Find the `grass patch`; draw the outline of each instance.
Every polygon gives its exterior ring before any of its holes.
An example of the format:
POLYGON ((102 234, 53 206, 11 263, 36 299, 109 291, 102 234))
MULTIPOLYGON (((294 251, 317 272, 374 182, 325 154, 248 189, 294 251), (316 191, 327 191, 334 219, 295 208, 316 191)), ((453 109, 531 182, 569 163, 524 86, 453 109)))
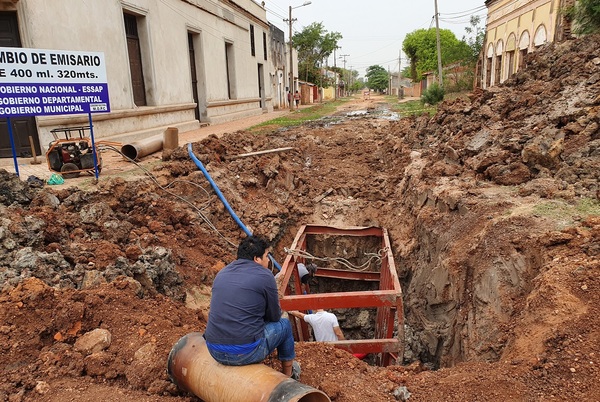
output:
POLYGON ((558 221, 561 226, 568 226, 572 224, 576 221, 585 219, 590 216, 600 216, 600 203, 596 200, 588 198, 583 198, 572 204, 563 201, 555 200, 549 201, 538 204, 533 207, 533 212, 535 215, 549 218, 558 221))
POLYGON ((386 96, 386 101, 388 101, 390 105, 391 110, 401 115, 401 117, 416 116, 422 115, 426 113, 433 116, 437 111, 437 107, 435 106, 424 107, 420 100, 403 101, 395 96, 386 96))
POLYGON ((281 128, 298 126, 308 121, 313 121, 335 113, 338 107, 342 105, 348 101, 348 99, 338 99, 338 100, 321 103, 313 106, 295 111, 287 115, 270 120, 251 127, 247 130, 251 132, 259 132, 272 131, 281 128))

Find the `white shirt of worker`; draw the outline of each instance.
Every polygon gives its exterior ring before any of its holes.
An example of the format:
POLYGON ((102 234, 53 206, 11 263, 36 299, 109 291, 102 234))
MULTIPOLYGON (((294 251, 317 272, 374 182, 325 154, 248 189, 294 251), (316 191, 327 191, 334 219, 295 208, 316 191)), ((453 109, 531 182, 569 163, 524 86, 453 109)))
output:
POLYGON ((304 316, 305 322, 309 323, 313 329, 315 341, 320 342, 326 342, 337 341, 338 339, 333 329, 335 327, 339 327, 339 323, 335 314, 324 311, 318 311, 313 314, 308 314, 304 316))
POLYGON ((298 263, 297 265, 299 277, 301 278, 308 274, 310 274, 309 273, 305 265, 301 263, 298 263))
MULTIPOLYGON (((304 264, 300 263, 297 264, 298 273, 301 280, 304 276, 309 274, 308 270, 304 264)), ((279 278, 281 271, 279 271, 275 276, 275 278, 279 278)))

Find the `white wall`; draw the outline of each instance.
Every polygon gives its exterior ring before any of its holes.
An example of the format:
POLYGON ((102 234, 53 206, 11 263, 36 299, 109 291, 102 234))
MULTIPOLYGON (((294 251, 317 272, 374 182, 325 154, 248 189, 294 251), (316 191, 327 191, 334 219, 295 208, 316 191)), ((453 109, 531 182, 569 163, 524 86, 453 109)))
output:
MULTIPOLYGON (((214 123, 262 113, 258 83, 258 63, 263 64, 265 109, 272 111, 270 75, 274 71, 270 60, 264 61, 263 44, 263 31, 269 39, 269 29, 264 8, 250 0, 237 0, 238 5, 255 16, 227 8, 226 4, 205 0, 21 0, 16 4, 23 46, 33 48, 104 52, 107 68, 111 113, 94 115, 96 139, 109 137, 128 138, 142 138, 162 133, 167 126, 178 126, 182 131, 199 127, 199 122, 195 120, 188 47, 188 31, 200 35, 195 47, 197 75, 199 80, 199 100, 202 121, 214 123), (133 100, 129 63, 123 18, 123 11, 139 16, 138 28, 142 50, 143 67, 147 106, 136 107, 133 100), (225 41, 232 42, 234 49, 236 99, 228 98, 225 52, 225 41), (249 24, 254 25, 256 57, 251 56, 249 24)), ((37 118, 41 145, 47 144, 52 138, 48 131, 61 126, 87 124, 87 116, 45 116, 37 118)), ((270 44, 267 38, 268 53, 270 59, 270 44)))

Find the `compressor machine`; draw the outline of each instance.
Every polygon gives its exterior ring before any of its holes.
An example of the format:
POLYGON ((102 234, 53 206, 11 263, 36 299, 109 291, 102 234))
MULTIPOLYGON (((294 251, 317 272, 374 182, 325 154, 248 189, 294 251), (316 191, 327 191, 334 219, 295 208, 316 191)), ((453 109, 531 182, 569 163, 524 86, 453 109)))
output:
MULTIPOLYGON (((93 145, 90 137, 84 136, 85 131, 90 129, 90 126, 83 126, 79 127, 59 128, 50 131, 55 139, 49 144, 49 148, 46 154, 48 166, 51 171, 60 173, 65 179, 78 177, 82 171, 94 174, 94 156, 92 151, 93 145), (58 133, 63 133, 65 138, 59 139, 58 133)), ((99 173, 102 166, 102 161, 101 156, 96 146, 96 153, 98 168, 99 173)))

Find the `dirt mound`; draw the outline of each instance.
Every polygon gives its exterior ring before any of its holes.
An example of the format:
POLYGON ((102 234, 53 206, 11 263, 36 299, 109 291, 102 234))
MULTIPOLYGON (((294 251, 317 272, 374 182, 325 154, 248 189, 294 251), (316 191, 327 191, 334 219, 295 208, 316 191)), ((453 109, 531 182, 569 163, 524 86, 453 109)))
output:
MULTIPOLYGON (((394 121, 378 118, 375 112, 387 107, 383 98, 373 98, 346 109, 367 109, 371 113, 336 118, 269 133, 237 132, 193 144, 193 149, 240 218, 252 231, 272 238, 276 257, 281 262, 299 227, 306 223, 346 226, 380 226, 388 228, 405 298, 405 366, 374 368, 344 352, 322 344, 298 344, 298 358, 303 367, 302 382, 325 391, 334 401, 388 401, 409 398, 413 401, 476 400, 588 400, 600 395, 599 374, 600 207, 598 201, 600 162, 600 37, 549 45, 527 57, 527 68, 499 87, 440 105, 438 114, 394 121), (293 149, 254 157, 237 157, 242 153, 289 147, 293 149)), ((93 191, 41 189, 0 171, 0 358, 3 362, 0 401, 119 400, 198 400, 170 384, 165 372, 167 355, 177 340, 188 332, 203 331, 213 275, 234 257, 235 246, 243 235, 184 148, 179 149, 148 178, 130 182, 119 179, 103 180, 93 191)))

